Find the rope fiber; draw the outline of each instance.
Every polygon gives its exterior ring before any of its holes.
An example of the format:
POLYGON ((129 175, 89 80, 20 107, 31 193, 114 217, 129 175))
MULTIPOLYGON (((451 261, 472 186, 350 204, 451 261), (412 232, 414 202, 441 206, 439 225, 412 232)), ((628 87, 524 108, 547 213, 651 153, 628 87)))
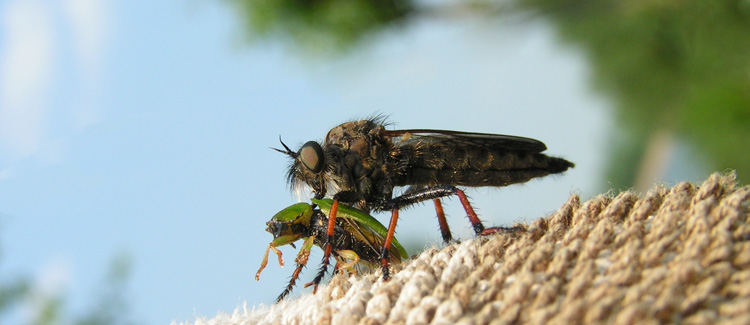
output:
POLYGON ((574 194, 552 215, 521 226, 521 231, 468 240, 441 248, 429 249, 393 269, 392 279, 386 283, 381 280, 379 271, 352 276, 336 275, 314 295, 308 293, 271 306, 239 307, 232 314, 220 313, 213 319, 198 318, 194 324, 457 324, 504 324, 519 323, 542 324, 578 324, 583 323, 616 324, 682 323, 689 324, 750 324, 750 186, 737 187, 734 173, 721 174, 715 173, 699 187, 685 181, 669 189, 658 185, 641 197, 629 191, 615 196, 601 194, 583 203, 574 194))

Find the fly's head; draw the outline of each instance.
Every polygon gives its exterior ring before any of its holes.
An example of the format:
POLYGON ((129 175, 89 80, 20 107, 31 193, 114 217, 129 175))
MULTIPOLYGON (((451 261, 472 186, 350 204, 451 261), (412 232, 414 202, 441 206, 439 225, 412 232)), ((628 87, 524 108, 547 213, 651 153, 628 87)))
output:
POLYGON ((315 198, 321 198, 325 196, 327 188, 327 179, 328 159, 326 159, 326 154, 323 148, 316 141, 308 141, 296 152, 290 150, 288 146, 281 142, 285 150, 273 149, 289 156, 293 160, 289 167, 287 174, 287 181, 290 187, 295 191, 299 191, 302 186, 306 185, 310 186, 315 194, 315 198))
POLYGON ((299 239, 307 236, 309 232, 312 216, 314 211, 312 205, 305 203, 297 203, 282 210, 273 216, 271 220, 266 223, 267 226, 266 231, 270 233, 274 236, 273 242, 274 246, 279 246, 293 243, 299 239))

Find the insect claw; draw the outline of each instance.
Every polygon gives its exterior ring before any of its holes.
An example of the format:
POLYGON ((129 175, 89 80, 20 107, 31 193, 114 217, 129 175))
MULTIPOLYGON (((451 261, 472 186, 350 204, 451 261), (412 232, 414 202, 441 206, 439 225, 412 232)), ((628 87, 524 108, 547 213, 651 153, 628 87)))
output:
POLYGON ((318 284, 314 282, 316 281, 312 281, 307 283, 304 285, 304 288, 307 288, 311 286, 314 286, 312 293, 315 294, 316 294, 318 286, 318 284))
POLYGON ((500 232, 504 229, 497 227, 489 227, 491 228, 486 228, 478 235, 483 236, 487 236, 495 234, 500 232))
POLYGON ((381 267, 383 275, 383 281, 387 281, 390 280, 390 274, 388 266, 384 265, 381 266, 381 267))
POLYGON ((519 226, 516 226, 512 227, 495 227, 485 228, 480 234, 480 236, 486 236, 499 233, 511 233, 516 232, 523 231, 523 228, 519 226))

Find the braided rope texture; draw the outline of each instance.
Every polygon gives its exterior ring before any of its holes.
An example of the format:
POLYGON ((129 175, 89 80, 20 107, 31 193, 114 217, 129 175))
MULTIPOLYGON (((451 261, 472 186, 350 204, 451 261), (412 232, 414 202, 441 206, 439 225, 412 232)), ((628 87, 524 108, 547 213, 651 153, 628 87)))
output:
POLYGON ((552 215, 522 226, 525 231, 501 234, 425 251, 395 269, 396 273, 390 281, 383 283, 378 272, 349 277, 338 274, 315 295, 309 294, 271 306, 240 307, 231 314, 221 313, 212 319, 197 319, 196 324, 455 324, 498 324, 515 323, 548 324, 646 324, 669 323, 702 324, 750 324, 750 186, 738 187, 734 173, 723 174, 712 174, 700 187, 685 182, 668 189, 658 185, 641 198, 632 192, 624 192, 616 196, 600 195, 582 203, 575 194, 552 215))

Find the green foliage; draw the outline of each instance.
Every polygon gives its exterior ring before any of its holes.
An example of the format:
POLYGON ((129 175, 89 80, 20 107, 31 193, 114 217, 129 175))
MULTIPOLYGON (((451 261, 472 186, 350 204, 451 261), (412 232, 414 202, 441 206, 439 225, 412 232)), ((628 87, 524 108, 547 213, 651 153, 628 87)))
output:
POLYGON ((291 36, 296 43, 315 50, 336 50, 348 47, 354 44, 369 32, 390 24, 401 22, 412 13, 412 3, 407 0, 232 0, 240 9, 241 14, 252 36, 261 37, 277 34, 284 37, 291 36))
POLYGON ((40 291, 29 284, 25 278, 20 278, 0 285, 0 320, 14 308, 26 304, 32 307, 30 324, 38 325, 57 324, 100 325, 133 324, 125 295, 132 262, 128 254, 120 254, 115 257, 101 286, 101 291, 96 296, 95 304, 86 311, 84 315, 70 319, 65 316, 66 308, 66 301, 61 293, 49 293, 40 291))
POLYGON ((121 253, 115 257, 111 264, 103 282, 102 288, 102 292, 98 293, 98 298, 95 305, 84 315, 75 321, 74 324, 79 325, 105 325, 109 324, 113 325, 120 324, 125 325, 134 323, 131 319, 128 303, 124 294, 126 292, 128 281, 131 271, 132 262, 129 255, 121 253))
POLYGON ((29 285, 27 279, 19 278, 15 279, 9 283, 0 284, 0 315, 6 312, 12 307, 22 300, 29 291, 29 285))
MULTIPOLYGON (((593 86, 614 100, 617 110, 618 138, 611 147, 608 187, 630 188, 641 167, 645 149, 658 129, 689 141, 706 159, 712 170, 735 169, 739 179, 750 176, 750 153, 744 149, 750 134, 750 11, 750 2, 746 0, 689 1, 681 0, 516 0, 519 9, 540 13, 554 23, 563 39, 583 49, 593 69, 593 86)), ((368 33, 402 21, 411 16, 440 11, 439 4, 429 7, 420 7, 410 1, 344 0, 235 0, 247 21, 251 34, 258 36, 277 34, 291 37, 295 42, 323 49, 337 49, 355 44, 368 33)), ((488 11, 490 1, 468 1, 448 4, 443 9, 462 8, 461 12, 475 12, 479 18, 485 14, 502 14, 508 11, 488 11)))
POLYGON ((597 1, 560 0, 529 0, 520 2, 528 8, 544 13, 556 23, 563 38, 582 47, 595 70, 594 85, 615 100, 618 107, 617 121, 629 137, 613 149, 609 178, 618 180, 614 187, 625 188, 631 186, 637 170, 631 166, 623 166, 622 162, 638 164, 646 143, 657 128, 669 131, 692 142, 708 159, 713 170, 736 169, 739 178, 750 176, 750 153, 743 149, 750 136, 750 40, 750 2, 737 0, 693 1, 658 0, 597 1))

